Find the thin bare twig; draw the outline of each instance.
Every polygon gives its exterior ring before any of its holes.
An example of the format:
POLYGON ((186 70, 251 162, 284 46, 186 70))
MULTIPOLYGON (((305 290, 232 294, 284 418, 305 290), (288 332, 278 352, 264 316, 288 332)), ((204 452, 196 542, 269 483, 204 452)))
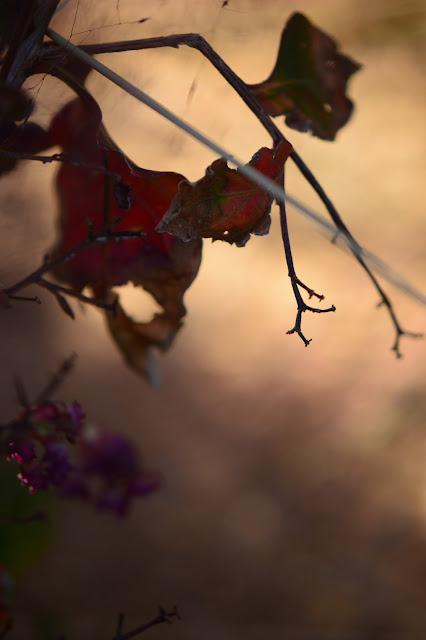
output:
POLYGON ((76 298, 84 302, 112 311, 116 308, 114 304, 104 302, 100 300, 86 296, 75 290, 66 288, 46 280, 42 277, 47 273, 59 265, 73 258, 81 252, 96 244, 103 244, 113 241, 140 238, 144 238, 144 230, 136 231, 132 230, 126 231, 112 231, 111 227, 118 223, 119 219, 115 219, 105 228, 97 232, 89 230, 87 238, 71 249, 51 259, 47 255, 41 266, 13 285, 3 290, 3 291, 9 298, 13 298, 16 292, 21 290, 31 285, 38 285, 52 292, 53 294, 58 293, 68 295, 76 298))
POLYGON ((83 303, 88 304, 110 311, 115 312, 117 304, 117 301, 110 303, 103 301, 93 297, 87 296, 73 289, 54 283, 43 278, 39 278, 36 283, 53 293, 58 293, 73 297, 79 300, 83 303))
POLYGON ((29 425, 28 421, 31 413, 32 407, 36 407, 42 404, 50 401, 55 392, 64 382, 74 367, 77 356, 74 352, 63 361, 57 370, 49 378, 45 386, 34 400, 31 402, 28 397, 24 386, 21 380, 15 377, 15 385, 17 388, 18 401, 23 409, 18 418, 6 424, 0 424, 0 449, 9 443, 12 434, 16 434, 16 430, 23 430, 27 429, 29 425))
POLYGON ((129 640, 143 633, 149 629, 160 624, 167 623, 172 623, 174 617, 180 621, 181 617, 176 606, 168 613, 164 608, 160 606, 157 616, 150 621, 139 626, 128 632, 124 633, 122 631, 124 621, 124 617, 122 613, 119 614, 119 618, 117 626, 117 631, 112 640, 129 640))
POLYGON ((14 383, 16 394, 16 398, 20 407, 26 410, 30 410, 30 403, 26 389, 23 382, 19 376, 15 375, 14 378, 14 383))
POLYGON ((288 273, 297 305, 297 310, 296 319, 294 327, 285 333, 290 334, 297 333, 307 347, 312 339, 307 339, 303 333, 301 327, 302 314, 306 311, 310 311, 314 313, 321 313, 334 312, 336 309, 334 305, 328 308, 322 308, 312 307, 306 304, 302 297, 299 287, 307 291, 309 298, 316 297, 320 301, 324 300, 324 295, 316 293, 313 289, 306 286, 296 275, 291 251, 286 213, 285 202, 279 202, 280 216, 280 220, 281 230, 286 260, 288 267, 288 273))
POLYGON ((37 406, 50 400, 56 389, 62 385, 74 367, 77 357, 78 356, 74 353, 64 360, 56 372, 51 377, 49 381, 36 398, 34 405, 37 406))
POLYGON ((121 611, 118 616, 118 619, 116 633, 114 640, 122 640, 122 632, 124 621, 124 615, 121 611))
POLYGON ((111 177, 117 182, 121 182, 122 178, 119 174, 99 165, 95 165, 81 161, 76 154, 64 152, 50 155, 39 155, 8 151, 0 149, 0 156, 8 157, 20 160, 34 161, 38 161, 44 164, 55 162, 59 162, 64 164, 68 164, 101 173, 111 177))
POLYGON ((18 301, 33 302, 37 304, 41 304, 41 299, 37 297, 39 296, 27 296, 13 295, 9 295, 8 298, 11 299, 18 301))
POLYGON ((378 306, 384 305, 387 309, 390 317, 395 329, 396 334, 394 342, 391 348, 395 353, 398 358, 402 356, 399 348, 400 340, 403 335, 418 338, 423 336, 423 334, 410 332, 403 329, 397 317, 391 301, 365 260, 363 254, 363 250, 352 235, 338 212, 320 184, 310 170, 297 153, 293 151, 292 157, 296 165, 325 205, 339 233, 344 236, 349 247, 354 256, 367 274, 380 296, 380 300, 378 306))

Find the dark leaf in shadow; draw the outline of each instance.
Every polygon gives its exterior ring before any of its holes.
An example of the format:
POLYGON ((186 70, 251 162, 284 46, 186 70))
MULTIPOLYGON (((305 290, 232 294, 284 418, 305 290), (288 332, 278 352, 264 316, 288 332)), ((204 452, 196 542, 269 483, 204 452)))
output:
POLYGON ((348 122, 353 110, 353 104, 345 95, 347 83, 351 75, 360 69, 360 65, 347 56, 339 53, 334 39, 316 27, 301 13, 294 13, 283 30, 277 60, 273 71, 267 80, 258 84, 248 85, 267 113, 273 116, 285 115, 286 125, 300 131, 311 131, 314 136, 333 141, 338 130, 348 122))

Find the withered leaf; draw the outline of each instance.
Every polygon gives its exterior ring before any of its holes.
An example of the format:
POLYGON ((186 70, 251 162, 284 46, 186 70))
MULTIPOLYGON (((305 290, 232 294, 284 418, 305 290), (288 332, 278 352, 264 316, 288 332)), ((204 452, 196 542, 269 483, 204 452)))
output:
MULTIPOLYGON (((219 159, 207 168, 205 176, 195 183, 184 180, 179 184, 177 193, 165 215, 155 229, 160 232, 172 234, 184 241, 199 238, 210 238, 244 246, 252 233, 259 235, 268 234, 270 223, 270 211, 273 197, 238 171, 228 167, 225 159, 219 159)), ((289 143, 283 140, 276 149, 261 148, 253 157, 248 164, 270 178, 279 181, 282 177, 284 163, 293 149, 289 143)))
MULTIPOLYGON (((107 324, 111 335, 124 357, 128 365, 143 375, 152 386, 157 386, 159 378, 154 350, 156 348, 162 351, 166 351, 172 343, 182 324, 179 319, 164 314, 155 314, 149 322, 135 322, 131 317, 127 315, 122 306, 117 302, 115 312, 106 315, 107 324)), ((114 292, 109 292, 109 301, 114 302, 114 292)))
POLYGON ((87 219, 94 233, 101 231, 114 220, 121 219, 111 227, 112 231, 143 231, 143 237, 117 240, 102 244, 96 244, 67 261, 59 264, 54 273, 58 278, 79 291, 88 285, 98 297, 106 302, 116 295, 110 289, 131 282, 141 286, 151 294, 164 310, 161 315, 156 314, 151 322, 145 324, 133 322, 118 304, 115 317, 111 312, 105 312, 109 329, 128 363, 144 375, 148 375, 152 346, 167 349, 181 325, 186 312, 182 296, 197 274, 201 258, 201 240, 185 243, 178 239, 157 233, 154 228, 162 218, 184 177, 178 173, 149 171, 136 166, 113 144, 101 122, 102 116, 99 106, 91 96, 82 91, 80 97, 67 104, 52 121, 49 131, 51 144, 59 144, 64 151, 73 152, 81 159, 82 166, 63 164, 57 174, 57 188, 60 204, 59 237, 52 254, 58 256, 76 246, 88 236, 87 219), (126 188, 117 190, 117 180, 126 188))
POLYGON ((272 116, 285 115, 285 121, 288 126, 300 131, 311 131, 313 135, 326 140, 334 140, 338 130, 348 122, 353 110, 353 103, 345 95, 347 83, 351 75, 360 69, 360 65, 349 57, 338 52, 337 43, 333 38, 316 27, 302 13, 293 13, 283 30, 275 68, 267 80, 259 84, 249 85, 251 90, 265 110, 272 116))

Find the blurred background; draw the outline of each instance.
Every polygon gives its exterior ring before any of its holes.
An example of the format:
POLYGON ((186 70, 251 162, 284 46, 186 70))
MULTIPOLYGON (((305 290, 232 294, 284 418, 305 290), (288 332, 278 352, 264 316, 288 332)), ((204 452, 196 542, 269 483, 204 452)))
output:
MULTIPOLYGON (((164 488, 136 506, 123 522, 75 503, 58 505, 51 525, 48 550, 17 582, 14 610, 18 623, 10 638, 58 638, 60 629, 67 639, 112 638, 119 610, 126 614, 125 630, 153 617, 158 604, 179 606, 184 621, 151 629, 147 637, 176 640, 351 639, 419 640, 426 637, 426 446, 425 341, 404 339, 400 361, 390 350, 394 337, 390 320, 357 262, 332 245, 295 211, 289 208, 289 223, 297 275, 338 308, 335 314, 304 316, 304 332, 313 341, 306 350, 298 336, 285 335, 294 323, 296 309, 286 271, 276 208, 269 236, 252 238, 244 249, 206 241, 200 274, 186 295, 188 317, 173 349, 160 359, 161 386, 154 390, 127 368, 109 338, 100 312, 73 304, 77 317, 73 323, 46 294, 42 306, 18 304, 0 314, 2 335, 0 397, 4 422, 17 414, 13 375, 20 375, 33 397, 66 355, 78 352, 77 367, 58 394, 59 399, 80 401, 91 421, 122 431, 136 442, 147 466, 163 472, 164 488)), ((350 81, 349 94, 356 106, 353 117, 332 144, 286 129, 285 133, 316 175, 358 240, 423 290, 426 276, 424 181, 426 160, 424 115, 426 6, 422 0, 262 0, 230 0, 225 8, 219 0, 120 0, 90 1, 70 1, 51 26, 77 44, 193 32, 200 33, 248 84, 263 81, 274 67, 282 26, 293 11, 300 11, 338 40, 343 51, 364 65, 350 81)), ((268 136, 234 92, 198 52, 184 48, 103 55, 101 60, 247 162, 258 148, 269 145, 268 136)), ((54 165, 23 164, 0 185, 1 283, 7 286, 36 267, 54 239, 57 202, 53 187, 54 165)), ((143 168, 182 172, 189 180, 199 179, 216 156, 94 73, 87 83, 101 105, 108 131, 127 154, 143 168)), ((44 123, 73 95, 50 79, 34 77, 26 85, 36 100, 35 120, 44 123)), ((387 285, 403 327, 417 332, 426 330, 424 307, 387 285)), ((287 164, 287 192, 320 211, 322 206, 291 164, 287 164)), ((124 295, 126 309, 139 319, 149 318, 155 308, 148 295, 129 286, 124 295)))

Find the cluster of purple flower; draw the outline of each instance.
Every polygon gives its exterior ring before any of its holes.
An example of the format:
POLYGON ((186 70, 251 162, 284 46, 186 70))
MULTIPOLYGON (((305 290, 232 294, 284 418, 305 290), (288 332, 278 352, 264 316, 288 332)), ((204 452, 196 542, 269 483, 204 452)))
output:
POLYGON ((147 495, 159 486, 159 473, 143 470, 137 452, 125 437, 117 434, 85 424, 85 416, 80 406, 76 401, 64 407, 48 401, 30 409, 25 410, 17 421, 11 425, 11 435, 8 445, 8 459, 16 461, 19 465, 18 477, 23 485, 32 493, 37 490, 42 490, 55 486, 63 496, 81 498, 102 509, 110 510, 121 516, 127 513, 130 502, 134 497, 147 495))

